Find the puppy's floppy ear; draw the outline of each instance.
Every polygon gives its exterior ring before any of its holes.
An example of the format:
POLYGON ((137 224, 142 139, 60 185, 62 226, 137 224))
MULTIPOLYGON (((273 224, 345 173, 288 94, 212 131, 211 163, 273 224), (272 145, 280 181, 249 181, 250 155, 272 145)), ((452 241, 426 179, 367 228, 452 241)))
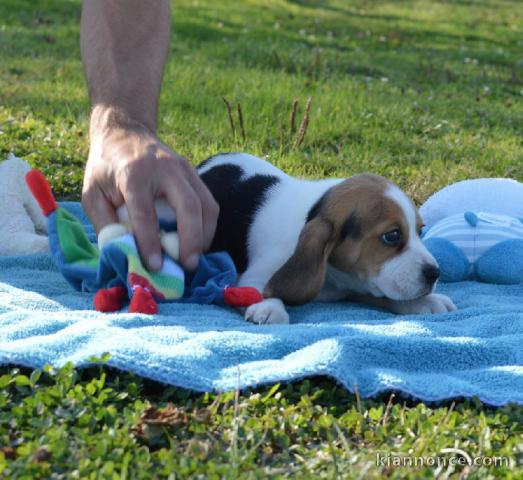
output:
POLYGON ((300 235, 298 243, 293 255, 287 261, 271 278, 264 290, 264 297, 277 297, 289 305, 300 305, 313 299, 319 292, 324 282, 328 258, 335 244, 334 237, 334 226, 330 221, 318 216, 305 224, 300 235))

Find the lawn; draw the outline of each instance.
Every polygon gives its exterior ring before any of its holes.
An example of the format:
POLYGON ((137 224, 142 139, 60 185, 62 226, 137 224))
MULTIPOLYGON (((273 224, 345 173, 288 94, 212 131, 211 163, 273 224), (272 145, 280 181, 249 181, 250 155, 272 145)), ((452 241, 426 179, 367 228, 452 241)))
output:
MULTIPOLYGON (((425 1, 181 0, 173 2, 173 32, 161 99, 159 134, 164 141, 196 163, 219 151, 243 150, 266 157, 292 174, 311 177, 344 176, 367 170, 382 174, 402 185, 419 204, 432 192, 449 183, 466 178, 496 176, 523 179, 523 10, 519 1, 467 0, 425 1), (310 97, 309 127, 303 136, 298 130, 310 97), (231 103, 236 131, 231 130, 223 97, 231 103), (244 135, 236 113, 240 103, 244 121, 244 135), (296 129, 289 118, 297 100, 296 129)), ((523 407, 490 408, 473 399, 429 406, 394 394, 365 400, 322 377, 249 391, 204 395, 160 385, 102 367, 79 371, 69 368, 42 372, 0 367, 0 478, 15 478, 280 478, 298 476, 305 478, 382 478, 483 477, 520 478, 523 473, 523 407), (393 453, 432 457, 445 448, 461 449, 471 456, 503 456, 510 462, 502 466, 399 467, 376 465, 376 454, 393 453)), ((87 148, 88 101, 79 56, 79 1, 3 0, 0 4, 0 159, 12 151, 45 171, 58 197, 78 200, 87 148)))

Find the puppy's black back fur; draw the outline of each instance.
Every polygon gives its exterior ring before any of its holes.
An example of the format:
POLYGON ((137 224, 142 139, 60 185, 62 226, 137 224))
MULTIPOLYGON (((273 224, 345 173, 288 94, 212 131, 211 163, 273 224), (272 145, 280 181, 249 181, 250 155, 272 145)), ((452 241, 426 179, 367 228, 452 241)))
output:
MULTIPOLYGON (((243 272, 247 269, 248 263, 247 241, 250 228, 254 220, 255 214, 265 200, 267 191, 280 181, 277 177, 270 175, 254 175, 242 180, 243 171, 240 166, 232 164, 224 164, 214 166, 199 175, 219 205, 220 209, 216 233, 210 251, 227 251, 231 256, 239 273, 243 272)), ((199 169, 212 159, 208 159, 198 167, 199 169)))

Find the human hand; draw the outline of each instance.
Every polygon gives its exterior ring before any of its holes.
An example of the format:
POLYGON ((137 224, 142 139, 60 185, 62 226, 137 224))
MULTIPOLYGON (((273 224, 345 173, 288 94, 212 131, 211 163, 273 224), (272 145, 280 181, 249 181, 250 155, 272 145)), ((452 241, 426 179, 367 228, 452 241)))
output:
POLYGON ((180 253, 182 264, 190 271, 197 267, 199 254, 210 247, 215 232, 219 209, 218 204, 187 160, 169 149, 144 127, 138 126, 113 127, 99 135, 91 135, 91 146, 85 172, 82 196, 82 205, 98 232, 105 226, 117 221, 116 209, 125 204, 128 210, 131 227, 143 262, 150 270, 159 270, 162 265, 161 247, 158 232, 158 221, 154 206, 156 198, 164 198, 175 211, 180 239, 180 253))

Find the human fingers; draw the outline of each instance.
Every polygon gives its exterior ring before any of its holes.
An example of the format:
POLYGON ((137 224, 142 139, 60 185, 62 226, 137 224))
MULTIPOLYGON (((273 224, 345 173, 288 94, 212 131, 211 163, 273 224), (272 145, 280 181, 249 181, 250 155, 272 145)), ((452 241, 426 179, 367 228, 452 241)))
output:
POLYGON ((156 271, 162 269, 162 258, 160 241, 158 235, 158 222, 154 206, 154 196, 152 191, 148 188, 137 183, 127 185, 122 192, 129 216, 132 231, 135 237, 141 259, 150 270, 156 271))
POLYGON ((180 239, 180 256, 183 264, 187 269, 192 270, 196 269, 198 265, 199 255, 202 253, 203 243, 202 207, 200 199, 190 183, 185 176, 178 173, 176 173, 170 177, 165 177, 162 190, 168 202, 176 213, 178 232, 180 239))
POLYGON ((202 211, 202 234, 203 250, 205 251, 209 249, 213 240, 216 229, 219 213, 219 206, 214 198, 195 170, 190 165, 186 164, 186 177, 194 191, 200 200, 202 211))

